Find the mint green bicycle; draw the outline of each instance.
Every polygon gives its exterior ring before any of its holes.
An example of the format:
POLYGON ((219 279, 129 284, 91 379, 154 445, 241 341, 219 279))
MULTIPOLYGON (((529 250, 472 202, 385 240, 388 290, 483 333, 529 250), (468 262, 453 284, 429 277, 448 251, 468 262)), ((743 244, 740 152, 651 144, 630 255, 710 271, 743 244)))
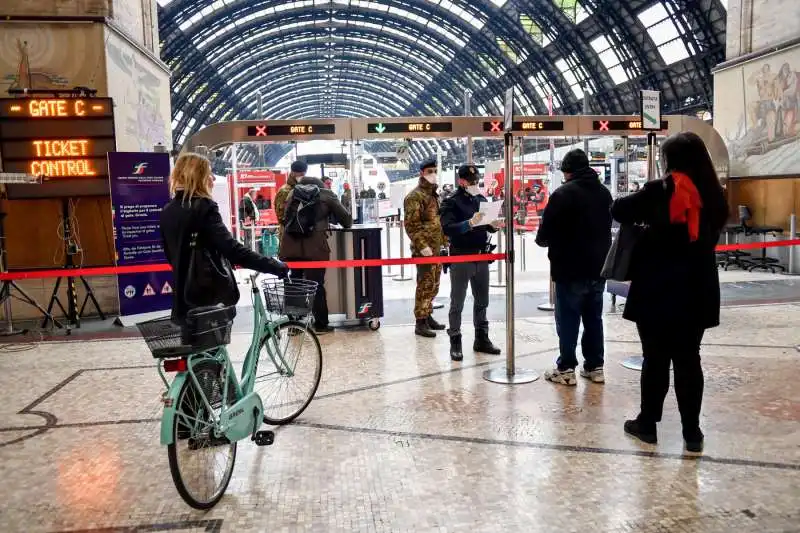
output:
POLYGON ((161 443, 167 447, 170 470, 177 490, 186 503, 197 509, 210 509, 222 498, 232 476, 238 441, 249 437, 259 446, 272 445, 274 432, 258 430, 262 423, 278 425, 291 422, 307 408, 317 391, 322 373, 322 351, 318 338, 310 326, 310 312, 318 284, 305 280, 267 280, 263 282, 264 302, 256 283, 258 273, 250 276, 254 314, 253 337, 243 363, 241 378, 237 379, 226 345, 230 343, 235 307, 209 307, 194 309, 187 315, 186 326, 180 329, 167 318, 137 324, 154 357, 159 359, 158 372, 167 389, 162 398, 164 407, 161 423, 161 443), (176 373, 172 383, 167 382, 166 373, 176 373))

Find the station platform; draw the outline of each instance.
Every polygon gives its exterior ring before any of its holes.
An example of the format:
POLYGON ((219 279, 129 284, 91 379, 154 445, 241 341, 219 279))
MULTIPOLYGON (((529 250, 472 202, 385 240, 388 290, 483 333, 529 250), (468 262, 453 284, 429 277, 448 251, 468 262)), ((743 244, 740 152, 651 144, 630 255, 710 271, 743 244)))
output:
MULTIPOLYGON (((623 435, 622 422, 638 412, 639 374, 618 364, 640 350, 634 326, 613 313, 606 315, 607 383, 601 386, 581 380, 576 388, 564 388, 543 381, 512 387, 485 382, 481 372, 504 361, 502 357, 477 356, 467 349, 463 363, 451 363, 445 335, 432 340, 413 337, 410 324, 386 325, 377 332, 353 329, 322 337, 324 360, 322 383, 314 401, 294 424, 276 429, 275 445, 259 449, 247 441, 241 442, 232 481, 221 503, 207 513, 190 510, 179 497, 170 477, 166 449, 159 445, 160 382, 151 356, 140 338, 113 338, 3 345, 0 355, 0 384, 8 399, 0 405, 1 531, 34 532, 224 531, 481 532, 791 532, 800 530, 800 369, 800 303, 724 307, 721 327, 707 333, 703 353, 706 381, 702 423, 707 439, 703 456, 684 455, 675 394, 669 392, 658 446, 645 446, 623 435)), ((518 366, 542 372, 551 366, 558 348, 552 315, 542 314, 515 319, 518 366)), ((238 322, 230 352, 243 355, 250 336, 238 322)), ((494 342, 504 345, 504 321, 491 322, 494 342)))

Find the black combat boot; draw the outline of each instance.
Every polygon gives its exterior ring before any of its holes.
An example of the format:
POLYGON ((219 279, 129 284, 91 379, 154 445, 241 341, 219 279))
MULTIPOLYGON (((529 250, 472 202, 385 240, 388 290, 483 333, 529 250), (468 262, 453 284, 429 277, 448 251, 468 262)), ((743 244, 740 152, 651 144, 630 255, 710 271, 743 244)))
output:
POLYGON ((492 343, 488 336, 488 332, 482 331, 476 331, 473 349, 475 352, 488 354, 491 355, 499 355, 502 351, 492 343))
POLYGON ((456 361, 463 361, 462 342, 462 338, 460 334, 458 335, 454 335, 450 337, 450 354, 451 360, 456 361))
POLYGON ((416 335, 428 338, 434 338, 437 334, 432 330, 431 330, 428 323, 428 319, 417 319, 416 323, 415 332, 416 335))
POLYGON ((436 331, 442 331, 446 329, 446 326, 442 324, 437 322, 432 316, 428 316, 427 322, 429 329, 436 331))

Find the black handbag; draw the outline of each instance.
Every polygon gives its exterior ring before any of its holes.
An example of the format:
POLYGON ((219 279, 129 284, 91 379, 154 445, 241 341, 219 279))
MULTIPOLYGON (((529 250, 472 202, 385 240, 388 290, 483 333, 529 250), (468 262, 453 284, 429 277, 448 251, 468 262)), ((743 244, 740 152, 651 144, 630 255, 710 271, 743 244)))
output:
POLYGON ((190 256, 186 282, 184 288, 184 299, 190 308, 222 304, 226 306, 234 306, 239 302, 240 292, 230 262, 217 250, 210 250, 200 242, 198 232, 193 230, 198 224, 198 212, 195 205, 192 206, 193 216, 192 232, 190 236, 190 256))
POLYGON ((631 278, 631 268, 633 261, 635 248, 647 227, 639 225, 622 224, 613 240, 610 248, 605 260, 601 273, 601 277, 606 280, 623 281, 629 281, 631 278))

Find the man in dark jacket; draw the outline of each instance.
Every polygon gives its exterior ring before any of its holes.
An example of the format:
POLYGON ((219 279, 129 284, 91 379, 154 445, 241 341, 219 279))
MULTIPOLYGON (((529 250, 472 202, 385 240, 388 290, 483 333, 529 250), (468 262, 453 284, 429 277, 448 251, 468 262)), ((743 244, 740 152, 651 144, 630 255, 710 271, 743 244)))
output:
MULTIPOLYGON (((440 213, 441 224, 445 235, 450 239, 450 256, 484 254, 489 252, 489 233, 496 233, 500 221, 484 221, 479 209, 482 202, 486 202, 486 198, 480 194, 478 183, 481 176, 474 165, 464 165, 458 169, 458 189, 442 203, 440 213)), ((452 361, 463 361, 461 326, 461 317, 468 286, 471 286, 474 300, 473 320, 475 331, 475 338, 473 348, 475 352, 497 355, 501 352, 489 339, 488 330, 487 310, 489 302, 489 263, 485 262, 455 263, 450 266, 451 289, 448 333, 451 345, 450 353, 452 361)))
MULTIPOLYGON (((318 200, 315 213, 316 224, 310 235, 301 237, 285 232, 281 241, 279 255, 284 261, 328 261, 330 257, 330 248, 328 242, 329 220, 333 221, 346 228, 352 227, 353 221, 352 217, 332 191, 324 187, 323 182, 317 178, 307 176, 302 178, 288 196, 286 206, 291 204, 296 190, 300 187, 318 188, 318 200)), ((328 324, 328 311, 324 284, 325 276, 325 268, 318 269, 294 270, 293 275, 317 282, 318 288, 313 305, 314 323, 315 331, 319 334, 330 333, 333 329, 328 324)))
POLYGON ((597 172, 590 168, 588 158, 584 150, 576 149, 567 153, 560 166, 567 182, 552 193, 543 215, 536 239, 537 245, 549 248, 548 255, 551 267, 551 277, 555 284, 555 316, 560 345, 560 354, 556 368, 545 373, 545 378, 552 382, 567 385, 576 385, 575 369, 578 365, 576 350, 581 320, 584 327, 581 345, 584 362, 580 375, 596 383, 604 383, 603 365, 604 358, 602 309, 605 284, 600 275, 611 241, 611 194, 599 180, 597 172))

